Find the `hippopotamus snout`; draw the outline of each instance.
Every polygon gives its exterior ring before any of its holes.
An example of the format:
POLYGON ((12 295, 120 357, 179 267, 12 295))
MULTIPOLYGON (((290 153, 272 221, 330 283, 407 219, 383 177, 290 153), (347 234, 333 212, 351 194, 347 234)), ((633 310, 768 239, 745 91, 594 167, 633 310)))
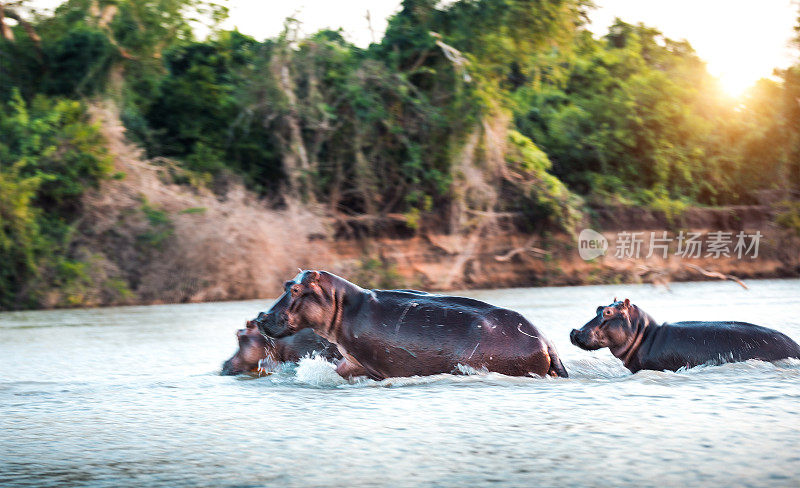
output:
POLYGON ((279 314, 272 311, 266 312, 260 312, 257 317, 253 321, 257 326, 260 332, 267 336, 274 338, 282 338, 291 335, 294 331, 288 326, 288 322, 283 314, 279 314))
POLYGON ((570 333, 570 340, 572 344, 579 347, 584 348, 587 346, 588 339, 589 332, 577 329, 573 329, 570 333))
POLYGON ((270 315, 270 313, 264 312, 260 312, 257 317, 249 322, 254 324, 262 333, 265 333, 265 330, 271 322, 275 322, 270 315))
POLYGON ((572 344, 585 350, 595 350, 600 348, 600 347, 596 333, 596 328, 589 324, 581 329, 573 329, 570 333, 570 340, 572 344))
POLYGON ((241 364, 233 358, 224 361, 220 374, 224 376, 230 376, 235 375, 241 373, 245 371, 241 364))

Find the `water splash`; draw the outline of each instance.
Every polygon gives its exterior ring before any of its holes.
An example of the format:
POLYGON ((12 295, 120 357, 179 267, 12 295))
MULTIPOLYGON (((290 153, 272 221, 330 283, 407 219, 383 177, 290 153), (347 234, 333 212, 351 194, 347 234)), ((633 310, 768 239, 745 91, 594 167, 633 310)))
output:
POLYGON ((302 384, 318 387, 333 387, 343 385, 349 382, 341 377, 336 371, 336 366, 321 356, 316 356, 308 357, 300 358, 295 374, 296 381, 302 384))
POLYGON ((621 361, 615 360, 608 360, 597 358, 581 358, 583 359, 564 360, 564 365, 572 379, 611 379, 618 378, 630 375, 630 371, 625 368, 621 361))

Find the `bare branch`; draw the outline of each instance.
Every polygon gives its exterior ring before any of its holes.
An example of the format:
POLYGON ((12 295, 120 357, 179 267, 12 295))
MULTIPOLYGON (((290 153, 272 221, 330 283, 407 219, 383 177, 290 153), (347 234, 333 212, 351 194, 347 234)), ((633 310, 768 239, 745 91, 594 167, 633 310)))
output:
POLYGON ((739 278, 735 276, 721 273, 719 272, 706 270, 695 264, 687 263, 685 266, 698 272, 708 277, 716 278, 724 280, 729 280, 733 281, 737 283, 745 289, 749 289, 743 281, 739 278))
POLYGON ((529 240, 525 245, 521 247, 515 248, 506 253, 502 255, 495 256, 495 260, 501 262, 506 262, 511 260, 515 256, 521 254, 530 252, 540 257, 551 254, 550 252, 543 249, 537 248, 532 246, 535 239, 535 237, 529 240))

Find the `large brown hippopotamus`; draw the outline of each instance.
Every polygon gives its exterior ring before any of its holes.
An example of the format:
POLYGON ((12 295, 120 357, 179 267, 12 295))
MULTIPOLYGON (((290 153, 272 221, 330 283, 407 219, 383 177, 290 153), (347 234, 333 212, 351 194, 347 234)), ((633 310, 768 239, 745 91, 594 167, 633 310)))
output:
POLYGON ((511 375, 568 376, 553 346, 536 327, 518 313, 469 298, 432 294, 411 290, 373 290, 363 289, 333 274, 322 271, 301 271, 295 278, 285 283, 285 292, 267 312, 262 312, 254 321, 264 334, 278 339, 310 329, 339 347, 344 359, 336 370, 346 378, 362 372, 374 379, 457 372, 460 365, 511 375))
POLYGON ((622 360, 626 368, 635 373, 641 370, 668 370, 675 371, 683 367, 692 367, 708 363, 738 362, 753 359, 772 361, 788 358, 800 358, 800 346, 790 338, 775 330, 743 322, 723 322, 691 321, 659 324, 649 315, 627 300, 617 302, 616 298, 611 305, 598 307, 594 318, 578 330, 573 329, 570 334, 571 343, 583 349, 592 350, 608 347, 614 356, 622 360))
POLYGON ((248 321, 245 329, 239 329, 236 334, 239 342, 239 349, 232 357, 223 363, 221 375, 234 375, 244 373, 258 373, 262 361, 268 358, 274 363, 295 362, 301 358, 315 352, 330 360, 342 359, 336 347, 310 330, 282 339, 267 338, 262 335, 252 321, 248 321))

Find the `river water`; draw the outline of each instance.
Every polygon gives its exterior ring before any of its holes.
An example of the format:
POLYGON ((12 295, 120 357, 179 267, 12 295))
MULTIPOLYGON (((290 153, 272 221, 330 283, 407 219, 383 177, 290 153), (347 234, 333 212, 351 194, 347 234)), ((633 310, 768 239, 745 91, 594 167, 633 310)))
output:
POLYGON ((263 378, 217 376, 221 362, 236 350, 235 330, 269 303, 261 301, 0 313, 0 485, 5 486, 407 486, 800 486, 800 361, 758 362, 699 367, 679 372, 629 372, 607 351, 585 352, 569 344, 568 332, 592 318, 596 307, 626 296, 660 321, 736 319, 773 327, 800 341, 800 280, 749 281, 749 292, 730 282, 672 284, 671 291, 646 285, 623 285, 471 291, 464 294, 521 312, 554 341, 571 376, 567 379, 513 378, 490 374, 345 382, 322 360, 308 359, 263 378))

